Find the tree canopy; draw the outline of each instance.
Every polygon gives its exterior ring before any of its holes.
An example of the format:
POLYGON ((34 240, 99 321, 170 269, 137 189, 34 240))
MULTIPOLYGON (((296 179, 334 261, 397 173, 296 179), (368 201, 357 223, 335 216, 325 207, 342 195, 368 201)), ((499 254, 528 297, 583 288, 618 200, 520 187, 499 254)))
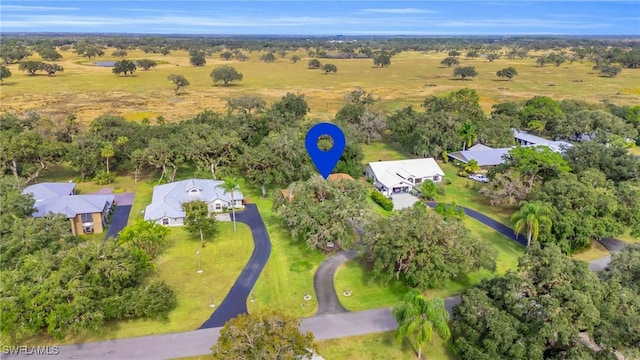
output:
POLYGON ((116 62, 113 67, 112 72, 117 75, 124 73, 125 77, 128 74, 133 74, 136 70, 137 69, 136 65, 133 61, 124 59, 126 60, 121 60, 116 62))
POLYGON ((175 87, 174 91, 176 95, 179 93, 180 89, 190 85, 190 83, 183 75, 175 74, 170 74, 168 78, 175 86, 175 87))
POLYGON ((205 201, 199 200, 193 200, 195 201, 186 202, 182 204, 183 211, 185 212, 184 225, 185 229, 189 232, 199 234, 201 242, 201 246, 205 248, 205 237, 213 237, 217 232, 217 221, 215 217, 210 215, 208 205, 205 201))
POLYGON ((508 67, 500 70, 495 74, 499 77, 506 77, 510 81, 512 80, 514 76, 518 75, 517 71, 516 69, 512 67, 508 67))
POLYGON ((453 72, 453 76, 460 76, 462 80, 473 77, 477 76, 477 73, 474 66, 468 66, 466 67, 456 67, 453 72))
POLYGON ((462 223, 457 221, 447 221, 439 214, 428 209, 424 204, 418 203, 412 207, 394 212, 390 217, 376 218, 367 222, 363 229, 362 238, 366 264, 381 278, 398 278, 411 287, 428 288, 440 286, 448 280, 464 277, 468 272, 482 268, 495 270, 496 251, 485 243, 472 238, 462 223))
POLYGON ((242 81, 243 77, 242 73, 237 72, 232 66, 224 65, 225 66, 218 67, 213 70, 210 75, 213 79, 214 83, 223 82, 224 86, 228 86, 230 82, 238 81, 242 81))
POLYGON ((348 180, 325 180, 317 175, 304 182, 297 182, 288 187, 284 193, 277 193, 274 202, 274 209, 290 229, 294 241, 304 241, 310 247, 329 251, 352 247, 353 242, 353 230, 349 225, 359 221, 363 218, 365 212, 367 191, 366 187, 358 181, 348 180))
POLYGON ((213 347, 213 358, 222 360, 233 359, 260 360, 293 360, 309 358, 316 347, 314 343, 314 337, 311 332, 303 333, 299 330, 300 321, 290 316, 272 311, 255 314, 242 314, 226 322, 221 330, 217 343, 213 347))
POLYGON ((566 258, 555 245, 543 248, 534 245, 519 262, 517 270, 483 282, 465 291, 462 295, 460 304, 454 308, 453 322, 451 326, 454 349, 462 359, 554 359, 575 358, 588 359, 611 358, 612 349, 633 351, 638 343, 638 323, 626 327, 627 320, 622 320, 623 316, 633 321, 638 319, 638 308, 633 306, 637 298, 629 298, 629 293, 616 284, 602 283, 594 273, 590 271, 586 263, 566 258), (605 346, 598 355, 585 344, 584 337, 593 339, 597 343, 605 346), (615 328, 612 321, 621 320, 615 331, 608 336, 602 330, 615 328), (625 313, 617 317, 612 310, 611 303, 625 313))

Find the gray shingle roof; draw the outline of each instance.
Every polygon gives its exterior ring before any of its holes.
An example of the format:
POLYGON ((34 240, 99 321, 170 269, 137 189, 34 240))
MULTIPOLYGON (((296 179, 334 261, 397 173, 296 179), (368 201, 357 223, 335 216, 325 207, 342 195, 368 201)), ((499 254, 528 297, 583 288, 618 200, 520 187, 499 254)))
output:
MULTIPOLYGON (((157 220, 164 217, 177 218, 183 218, 185 215, 182 209, 182 203, 197 200, 201 200, 209 203, 219 199, 228 204, 231 200, 231 194, 226 193, 219 187, 224 181, 201 179, 190 179, 157 186, 154 187, 151 205, 146 206, 144 220, 157 220)), ((244 198, 241 192, 235 190, 234 195, 234 200, 242 200, 244 198)))
POLYGON ((51 213, 56 214, 63 214, 68 218, 72 218, 79 214, 92 213, 98 213, 103 211, 106 205, 110 207, 113 203, 114 195, 68 195, 55 198, 50 198, 36 203, 36 212, 32 215, 35 217, 42 217, 51 213))
POLYGON ((72 194, 76 184, 74 183, 61 183, 46 182, 42 183, 31 185, 23 189, 22 194, 32 194, 35 200, 38 201, 70 195, 72 194))
POLYGON ((503 156, 507 154, 513 148, 496 148, 498 149, 482 150, 476 150, 478 151, 469 150, 456 152, 449 154, 452 158, 465 162, 465 163, 471 160, 476 160, 479 166, 494 166, 503 163, 503 156))

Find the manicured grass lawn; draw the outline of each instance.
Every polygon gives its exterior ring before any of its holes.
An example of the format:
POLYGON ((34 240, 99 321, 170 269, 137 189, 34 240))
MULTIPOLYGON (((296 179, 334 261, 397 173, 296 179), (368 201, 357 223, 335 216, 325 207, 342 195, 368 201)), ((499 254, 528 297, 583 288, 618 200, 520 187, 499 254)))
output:
MULTIPOLYGON (((193 330, 197 329, 218 307, 210 308, 211 299, 218 306, 228 292, 253 251, 253 241, 248 226, 238 223, 235 234, 231 222, 219 222, 219 235, 213 240, 208 241, 206 248, 201 248, 199 236, 193 236, 180 227, 172 227, 169 237, 170 245, 155 261, 157 272, 154 276, 164 280, 177 294, 178 305, 169 315, 167 321, 142 319, 109 322, 98 333, 81 336, 73 336, 66 339, 64 343, 73 343, 105 340, 193 330), (197 274, 198 264, 196 250, 200 251, 202 274, 197 274)), ((47 337, 41 336, 29 340, 27 343, 36 344, 59 343, 47 337)))
MULTIPOLYGON (((392 279, 386 283, 386 279, 375 279, 369 271, 364 269, 357 260, 351 260, 339 269, 334 279, 336 290, 339 295, 341 303, 347 308, 353 311, 365 310, 388 306, 392 306, 401 300, 408 289, 402 282, 392 279), (346 297, 341 294, 348 289, 353 295, 346 297)), ((482 279, 505 273, 508 269, 516 269, 518 258, 525 254, 522 246, 474 220, 467 217, 465 224, 470 230, 472 236, 488 243, 498 252, 497 263, 497 268, 495 273, 483 270, 468 274, 465 278, 450 282, 442 288, 426 290, 425 294, 429 297, 436 297, 443 298, 457 294, 472 285, 479 283, 482 279)))
MULTIPOLYGON (((394 332, 383 332, 383 333, 328 340, 318 342, 318 352, 325 360, 376 360, 415 359, 416 357, 413 347, 407 340, 402 340, 399 344, 395 339, 394 332)), ((446 349, 442 341, 434 334, 432 343, 427 345, 422 349, 424 358, 434 360, 443 360, 454 359, 446 349)))
POLYGON ((454 165, 450 163, 437 162, 445 173, 445 178, 438 186, 445 188, 445 195, 436 197, 436 201, 449 203, 454 202, 459 205, 478 211, 506 225, 510 226, 510 218, 516 209, 507 209, 490 205, 486 197, 480 194, 474 189, 474 185, 479 187, 479 183, 464 177, 457 176, 458 168, 454 165), (446 185, 446 180, 450 180, 451 184, 446 185))
POLYGON ((386 142, 372 142, 370 145, 362 144, 362 148, 364 156, 363 163, 365 165, 370 162, 381 161, 399 160, 411 158, 415 158, 416 157, 402 151, 399 147, 386 142))
MULTIPOLYGON (((262 198, 258 187, 243 181, 241 185, 241 190, 249 202, 257 204, 270 236, 272 247, 271 255, 252 292, 253 303, 250 298, 247 305, 250 312, 260 311, 265 308, 279 310, 297 317, 305 317, 313 315, 317 309, 317 303, 313 286, 313 276, 318 265, 325 259, 325 255, 318 250, 306 248, 306 244, 292 242, 289 230, 283 225, 272 209, 272 201, 270 197, 262 198), (313 298, 309 301, 303 300, 304 294, 310 294, 313 298)), ((278 189, 269 189, 269 197, 272 193, 278 189)))

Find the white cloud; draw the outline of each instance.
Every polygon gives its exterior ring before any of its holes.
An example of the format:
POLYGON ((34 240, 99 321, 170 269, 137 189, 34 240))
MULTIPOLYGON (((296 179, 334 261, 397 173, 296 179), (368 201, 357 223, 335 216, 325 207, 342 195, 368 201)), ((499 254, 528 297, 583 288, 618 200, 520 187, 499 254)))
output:
POLYGON ((42 6, 35 6, 13 5, 0 5, 0 11, 18 11, 22 12, 35 11, 75 11, 80 10, 80 8, 72 7, 64 7, 42 6))
POLYGON ((363 12, 373 13, 392 14, 431 14, 438 13, 437 11, 424 9, 412 8, 374 8, 370 9, 362 9, 363 12))
POLYGON ((88 27, 92 28, 110 26, 145 26, 154 25, 170 27, 182 26, 186 27, 213 28, 228 27, 232 28, 247 27, 253 28, 266 27, 274 28, 283 27, 328 26, 343 25, 359 25, 376 23, 373 19, 367 19, 340 17, 313 17, 309 16, 293 17, 254 18, 242 17, 220 17, 164 16, 130 17, 74 16, 52 15, 25 15, 21 16, 8 16, 3 19, 3 28, 37 29, 46 26, 75 27, 88 27))

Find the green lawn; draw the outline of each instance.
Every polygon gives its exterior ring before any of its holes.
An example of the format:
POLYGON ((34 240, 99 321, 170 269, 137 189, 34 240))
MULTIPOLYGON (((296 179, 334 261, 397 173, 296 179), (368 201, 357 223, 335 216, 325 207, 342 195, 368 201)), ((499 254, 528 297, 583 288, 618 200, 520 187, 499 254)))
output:
POLYGON ((436 201, 449 203, 454 202, 459 205, 464 206, 477 211, 494 219, 504 224, 509 225, 511 216, 517 209, 502 208, 490 205, 486 197, 478 193, 474 188, 481 184, 465 177, 457 176, 458 168, 454 165, 450 163, 446 163, 438 162, 439 165, 445 173, 445 179, 438 185, 444 188, 445 192, 444 196, 437 196, 436 201), (447 180, 452 181, 447 186, 447 180))
MULTIPOLYGON (((305 244, 292 242, 289 230, 283 225, 272 209, 272 201, 270 197, 262 198, 259 188, 244 181, 241 184, 241 189, 249 202, 257 204, 270 236, 272 247, 271 255, 255 286, 247 305, 250 312, 258 311, 266 308, 279 310, 297 317, 305 317, 313 315, 317 309, 317 303, 313 286, 313 276, 317 267, 326 257, 323 253, 314 249, 308 249, 305 244), (306 302, 303 298, 306 293, 313 296, 312 300, 306 302)), ((269 196, 274 192, 278 189, 270 189, 269 196)))
MULTIPOLYGON (((317 342, 318 348, 318 353, 326 360, 375 360, 416 359, 416 354, 412 346, 408 341, 402 340, 399 344, 395 339, 394 332, 382 332, 384 333, 373 334, 344 338, 321 341, 317 342)), ((434 334, 433 342, 422 349, 424 358, 432 360, 448 360, 454 358, 446 349, 442 341, 434 334)))
MULTIPOLYGON (((359 311, 394 305, 401 300, 408 289, 404 284, 395 280, 388 281, 375 279, 370 272, 364 269, 357 260, 351 260, 341 267, 337 272, 334 280, 337 293, 343 306, 353 311, 359 311), (348 289, 352 296, 345 296, 341 294, 348 289)), ((524 254, 524 248, 520 245, 476 221, 470 218, 465 218, 465 224, 470 230, 472 236, 488 243, 498 252, 497 265, 497 271, 494 273, 484 270, 471 273, 465 278, 450 282, 442 288, 426 290, 425 294, 429 297, 436 297, 443 298, 457 294, 472 285, 479 283, 482 279, 505 273, 508 269, 516 269, 518 258, 524 254)))
MULTIPOLYGON (((75 343, 105 340, 193 330, 197 329, 217 309, 209 307, 212 299, 215 305, 219 305, 228 292, 253 251, 253 240, 248 226, 238 223, 235 234, 231 222, 220 222, 219 234, 215 239, 208 242, 206 248, 201 248, 199 236, 193 236, 180 227, 172 227, 169 237, 170 245, 155 261, 157 275, 152 275, 164 280, 176 293, 178 302, 177 308, 172 311, 166 321, 142 319, 123 321, 113 321, 106 324, 98 333, 68 337, 63 343, 75 343), (202 273, 198 274, 197 250, 200 250, 202 273)), ((40 336, 26 341, 27 344, 37 345, 60 343, 48 337, 40 336)))

